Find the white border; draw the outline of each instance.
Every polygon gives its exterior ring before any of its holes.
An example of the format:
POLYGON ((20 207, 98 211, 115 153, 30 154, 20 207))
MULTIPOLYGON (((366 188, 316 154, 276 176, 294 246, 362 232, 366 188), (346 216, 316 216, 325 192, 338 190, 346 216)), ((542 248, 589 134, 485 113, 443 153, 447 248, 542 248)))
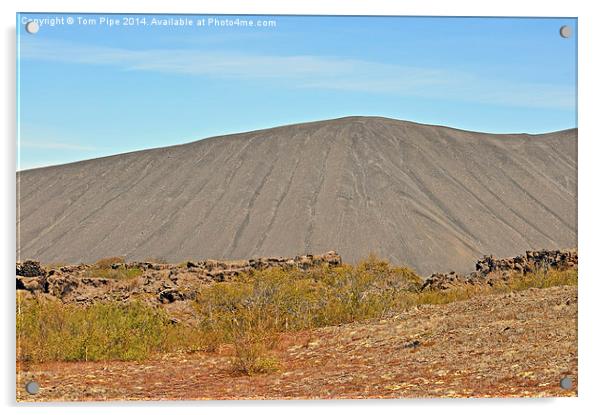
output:
POLYGON ((126 3, 122 0, 80 1, 4 0, 0 5, 2 9, 2 89, 4 96, 1 102, 3 134, 2 146, 2 225, 3 234, 0 250, 4 272, 3 283, 2 326, 5 340, 1 342, 4 372, 2 380, 2 401, 9 411, 25 413, 42 410, 46 413, 105 413, 110 410, 114 414, 128 413, 133 409, 149 413, 184 412, 191 413, 208 412, 231 413, 235 412, 305 414, 309 412, 344 411, 351 414, 363 413, 371 409, 381 412, 401 413, 406 411, 458 413, 502 413, 522 411, 566 414, 592 410, 600 400, 600 330, 601 276, 596 253, 602 237, 600 206, 600 165, 602 161, 600 117, 600 52, 602 48, 599 43, 602 23, 595 11, 595 1, 552 1, 528 2, 521 0, 507 0, 494 2, 463 0, 386 1, 324 0, 317 2, 293 0, 213 1, 150 0, 126 3), (412 400, 396 401, 280 402, 169 403, 135 404, 55 405, 14 407, 14 284, 11 275, 15 252, 15 16, 16 11, 141 13, 284 14, 410 15, 487 16, 558 16, 579 18, 579 248, 580 258, 579 318, 579 399, 516 400, 412 400))

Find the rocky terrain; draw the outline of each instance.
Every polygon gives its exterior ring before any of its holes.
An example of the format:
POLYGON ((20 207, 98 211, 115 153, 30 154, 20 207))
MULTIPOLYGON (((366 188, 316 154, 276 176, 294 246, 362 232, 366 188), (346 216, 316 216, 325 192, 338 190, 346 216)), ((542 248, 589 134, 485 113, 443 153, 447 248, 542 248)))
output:
POLYGON ((396 264, 406 264, 423 275, 452 269, 463 274, 472 271, 474 262, 487 253, 504 258, 521 251, 552 247, 569 247, 577 245, 577 129, 537 135, 521 134, 488 134, 376 117, 348 117, 205 139, 184 145, 148 150, 68 164, 17 172, 17 260, 34 258, 43 262, 90 263, 110 255, 120 255, 130 262, 156 257, 175 264, 194 258, 217 258, 230 259, 270 256, 290 257, 300 253, 323 252, 334 247, 351 264, 372 252, 396 264))
POLYGON ((190 261, 180 264, 169 264, 145 262, 113 263, 109 265, 110 270, 120 271, 137 270, 140 274, 125 278, 97 277, 93 276, 106 271, 90 264, 69 265, 48 269, 31 260, 16 264, 16 288, 35 294, 47 295, 61 300, 67 303, 75 302, 83 305, 96 301, 127 301, 133 299, 147 300, 165 304, 174 302, 194 299, 197 289, 202 285, 226 281, 243 273, 277 267, 287 269, 295 268, 303 270, 320 265, 333 266, 341 265, 341 258, 336 252, 332 251, 321 255, 306 255, 289 258, 275 257, 233 261, 204 260, 196 262, 190 261))
POLYGON ((512 275, 522 275, 540 270, 545 271, 549 269, 561 269, 559 270, 578 268, 578 254, 576 248, 566 250, 554 250, 526 251, 525 255, 521 255, 509 258, 497 259, 490 255, 476 262, 474 271, 465 275, 452 271, 448 273, 435 273, 426 279, 421 289, 442 290, 467 284, 473 285, 482 284, 492 285, 497 282, 505 281, 512 275))
MULTIPOLYGON (((140 274, 125 278, 95 277, 101 271, 89 264, 69 265, 47 269, 38 262, 31 260, 16 264, 16 288, 35 294, 48 295, 68 303, 88 304, 95 301, 127 301, 133 299, 142 299, 164 304, 194 299, 197 290, 202 285, 225 281, 244 273, 276 267, 287 269, 295 268, 305 270, 317 266, 338 266, 342 264, 341 256, 334 250, 321 255, 306 255, 289 258, 278 257, 231 261, 218 261, 214 260, 190 261, 180 264, 169 264, 145 262, 113 263, 108 266, 112 270, 138 270, 140 274)), ((425 279, 420 290, 441 290, 464 284, 492 284, 508 277, 510 273, 521 274, 538 270, 578 268, 578 256, 576 248, 570 250, 553 250, 527 251, 525 255, 508 258, 497 259, 492 256, 487 256, 475 263, 475 271, 465 275, 454 272, 446 273, 435 273, 425 279)))
POLYGON ((183 354, 160 356, 145 362, 58 362, 39 364, 19 362, 17 369, 17 392, 19 401, 115 400, 284 399, 471 397, 536 397, 577 395, 577 286, 564 286, 477 297, 444 305, 426 305, 382 319, 329 327, 283 336, 277 353, 283 368, 275 373, 253 376, 234 375, 229 369, 230 350, 225 348, 216 353, 183 354), (36 379, 42 387, 37 395, 27 395, 22 386, 30 379, 36 379), (573 387, 568 390, 560 389, 559 382, 565 375, 572 379, 573 387))
MULTIPOLYGON (((110 361, 94 362, 37 362, 29 360, 17 361, 17 391, 19 400, 57 400, 268 399, 454 397, 576 396, 577 362, 577 286, 557 286, 498 294, 486 291, 465 300, 442 305, 420 305, 403 312, 388 313, 385 318, 280 334, 274 351, 279 365, 277 372, 248 376, 232 372, 233 345, 223 344, 214 352, 172 353, 154 355, 148 360, 137 362, 110 361), (27 395, 22 387, 31 378, 43 385, 40 394, 27 395), (564 375, 572 378, 575 386, 568 390, 560 389, 559 382, 564 375)), ((308 270, 314 267, 335 267, 343 265, 341 258, 334 250, 321 255, 306 255, 289 258, 278 257, 231 261, 201 260, 175 264, 144 262, 90 264, 45 266, 36 261, 16 263, 17 290, 30 296, 41 296, 83 306, 97 302, 143 300, 165 309, 174 323, 190 328, 196 317, 190 305, 202 286, 228 281, 247 273, 272 268, 308 270), (125 273, 123 278, 92 277, 97 273, 125 273)), ((577 249, 532 251, 510 258, 487 256, 476 262, 474 271, 468 274, 435 273, 410 290, 428 292, 470 285, 493 285, 508 278, 539 271, 578 269, 577 249)))

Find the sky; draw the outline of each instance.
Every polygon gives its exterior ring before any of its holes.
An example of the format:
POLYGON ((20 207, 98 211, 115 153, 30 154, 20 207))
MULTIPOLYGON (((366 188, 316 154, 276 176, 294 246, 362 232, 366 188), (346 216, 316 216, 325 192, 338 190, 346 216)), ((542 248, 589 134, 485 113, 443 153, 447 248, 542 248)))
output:
POLYGON ((572 18, 471 18, 298 16, 131 15, 41 14, 26 13, 17 15, 17 90, 18 170, 22 170, 150 148, 179 144, 210 137, 283 125, 355 115, 371 115, 494 133, 540 133, 576 127, 577 20, 572 18), (24 25, 33 19, 38 23, 39 31, 30 35, 24 25), (571 26, 573 36, 562 38, 558 31, 562 25, 571 26))

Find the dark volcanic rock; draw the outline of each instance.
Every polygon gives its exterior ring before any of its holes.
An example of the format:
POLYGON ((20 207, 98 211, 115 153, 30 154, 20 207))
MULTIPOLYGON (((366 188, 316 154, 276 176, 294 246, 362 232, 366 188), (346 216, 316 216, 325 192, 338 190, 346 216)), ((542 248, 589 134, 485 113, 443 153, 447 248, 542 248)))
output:
POLYGON ((577 250, 541 250, 537 251, 527 251, 525 256, 518 256, 511 258, 496 259, 491 256, 486 256, 481 260, 476 263, 476 271, 481 275, 487 275, 494 272, 517 272, 521 273, 532 272, 537 270, 558 269, 563 269, 576 267, 578 263, 578 257, 577 250))
POLYGON ((443 290, 464 285, 487 284, 492 285, 498 282, 508 280, 510 274, 523 275, 529 272, 552 269, 562 270, 578 267, 578 254, 576 248, 567 250, 551 250, 529 251, 523 256, 497 259, 490 255, 478 261, 475 266, 476 271, 465 275, 458 274, 454 272, 446 273, 434 273, 423 282, 422 290, 443 290))
POLYGON ((41 266, 39 261, 26 260, 23 263, 17 262, 16 267, 16 275, 20 276, 29 277, 45 276, 46 272, 41 266))
POLYGON ((196 298, 196 292, 192 291, 181 290, 176 288, 171 288, 162 291, 158 294, 158 298, 160 302, 165 303, 171 303, 177 301, 190 300, 196 298))
POLYGON ((46 292, 51 295, 60 299, 63 299, 67 295, 76 289, 80 285, 80 281, 77 277, 70 275, 54 275, 47 278, 47 283, 46 292))
POLYGON ((17 290, 25 290, 31 292, 43 292, 67 302, 90 303, 99 299, 125 301, 130 300, 133 294, 148 294, 161 303, 169 303, 194 299, 199 285, 227 281, 241 274, 272 268, 296 268, 304 270, 317 266, 337 266, 341 264, 341 258, 334 250, 322 255, 305 255, 292 258, 258 258, 247 260, 228 261, 206 260, 196 262, 190 261, 184 265, 170 264, 159 264, 148 262, 137 262, 118 264, 111 268, 142 269, 142 275, 125 280, 90 277, 89 272, 94 266, 84 264, 62 267, 58 270, 52 269, 47 276, 33 277, 17 276, 16 285, 17 290))

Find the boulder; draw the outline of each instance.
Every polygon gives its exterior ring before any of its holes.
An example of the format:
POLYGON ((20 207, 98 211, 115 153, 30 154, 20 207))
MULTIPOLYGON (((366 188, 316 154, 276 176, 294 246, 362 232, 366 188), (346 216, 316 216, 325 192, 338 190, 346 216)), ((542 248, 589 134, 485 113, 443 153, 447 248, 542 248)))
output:
POLYGON ((47 278, 46 284, 47 282, 46 292, 53 296, 61 299, 68 294, 76 289, 79 285, 79 279, 75 277, 68 275, 55 275, 47 278))
POLYGON ((26 277, 32 277, 45 276, 46 272, 41 266, 39 261, 27 260, 22 263, 18 262, 16 264, 16 275, 26 277))
POLYGON ((181 290, 177 288, 171 288, 161 291, 158 295, 158 300, 163 303, 172 303, 177 301, 190 300, 196 298, 196 293, 193 291, 181 290))
POLYGON ((99 301, 120 299, 124 301, 133 299, 134 294, 147 294, 163 303, 171 303, 194 298, 197 287, 204 284, 227 281, 244 273, 273 268, 291 269, 296 268, 305 270, 315 266, 341 266, 341 258, 334 250, 322 255, 305 255, 292 258, 288 257, 270 257, 231 261, 205 260, 196 262, 190 261, 181 265, 147 262, 149 261, 123 263, 115 262, 108 266, 113 269, 141 269, 143 274, 131 279, 95 278, 89 276, 87 271, 95 266, 84 264, 63 266, 58 269, 53 269, 46 273, 38 262, 32 261, 17 264, 17 274, 16 289, 31 292, 40 291, 65 302, 89 303, 99 301))
POLYGON ((491 286, 508 281, 511 274, 522 275, 539 270, 546 270, 553 269, 564 270, 578 267, 578 256, 576 248, 567 250, 550 250, 526 251, 525 255, 508 258, 497 259, 490 255, 485 256, 475 264, 475 272, 464 276, 455 274, 455 272, 445 273, 435 273, 426 279, 422 285, 422 290, 443 290, 465 284, 486 284, 491 286))
POLYGON ((40 277, 30 277, 16 276, 16 290, 25 290, 31 292, 44 292, 44 280, 40 277))

